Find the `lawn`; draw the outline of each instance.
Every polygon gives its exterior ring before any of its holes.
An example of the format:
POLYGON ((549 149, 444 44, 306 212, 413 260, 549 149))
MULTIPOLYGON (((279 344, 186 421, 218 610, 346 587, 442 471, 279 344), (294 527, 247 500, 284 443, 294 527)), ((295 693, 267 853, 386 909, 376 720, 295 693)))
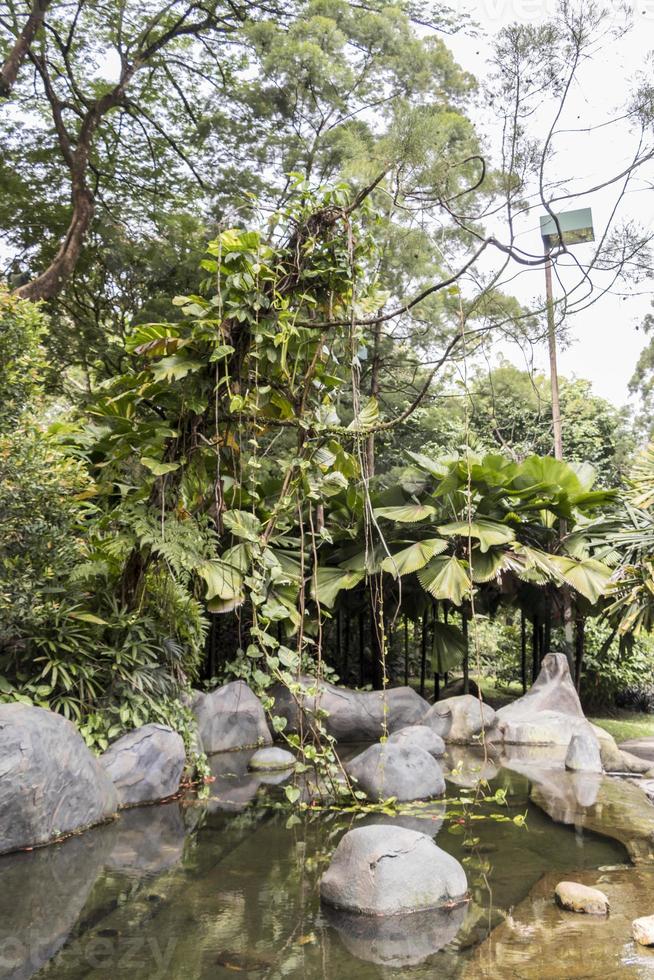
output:
POLYGON ((610 716, 591 717, 590 721, 607 731, 619 742, 631 739, 647 737, 654 737, 654 714, 642 713, 616 709, 610 716))

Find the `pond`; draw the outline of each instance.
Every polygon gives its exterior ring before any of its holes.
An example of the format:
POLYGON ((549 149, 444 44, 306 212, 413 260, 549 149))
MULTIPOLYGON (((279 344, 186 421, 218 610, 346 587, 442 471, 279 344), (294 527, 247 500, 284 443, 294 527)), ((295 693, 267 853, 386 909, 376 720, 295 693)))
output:
MULTIPOLYGON (((555 823, 529 800, 530 778, 507 769, 493 770, 491 786, 506 790, 506 807, 484 803, 475 813, 489 818, 474 821, 474 843, 454 816, 443 820, 443 804, 433 804, 419 825, 435 836, 438 844, 465 864, 473 902, 441 920, 415 915, 410 926, 367 929, 363 923, 331 916, 319 907, 318 882, 340 837, 352 824, 351 816, 320 811, 297 816, 269 804, 282 796, 273 776, 268 783, 246 774, 247 753, 226 753, 211 760, 216 778, 207 801, 192 800, 125 811, 119 820, 55 846, 0 858, 0 976, 20 980, 35 976, 56 980, 113 978, 194 980, 232 978, 389 978, 463 977, 479 944, 531 890, 545 872, 623 866, 630 862, 623 844, 581 828, 555 823), (526 826, 491 819, 498 812, 507 817, 526 814, 526 826)), ((477 767, 449 759, 455 770, 448 784, 448 799, 461 798, 462 786, 474 784, 477 767)))

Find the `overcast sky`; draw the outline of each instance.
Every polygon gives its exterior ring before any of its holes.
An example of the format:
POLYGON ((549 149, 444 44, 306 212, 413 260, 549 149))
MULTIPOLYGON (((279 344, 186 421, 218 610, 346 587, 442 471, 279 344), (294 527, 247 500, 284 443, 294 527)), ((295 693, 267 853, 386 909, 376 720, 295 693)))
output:
MULTIPOLYGON (((597 393, 622 406, 628 399, 627 386, 646 338, 636 328, 651 307, 654 285, 654 279, 629 290, 629 296, 608 295, 585 311, 569 319, 570 346, 559 355, 560 374, 591 379, 597 393)), ((641 0, 633 6, 633 29, 616 43, 608 45, 599 58, 586 65, 571 95, 567 118, 580 126, 591 126, 619 113, 640 70, 652 75, 652 63, 646 62, 654 43, 654 0, 641 0)), ((481 27, 481 35, 474 37, 460 33, 447 40, 460 65, 481 77, 486 73, 493 35, 510 22, 536 23, 544 21, 555 6, 555 0, 454 0, 450 6, 470 15, 481 27)), ((573 173, 580 186, 590 187, 625 165, 633 139, 625 125, 621 124, 559 140, 555 165, 556 175, 566 179, 573 173)), ((654 228, 654 192, 644 178, 635 182, 623 205, 623 216, 629 217, 654 228)), ((616 192, 601 192, 565 205, 565 209, 592 205, 596 229, 607 220, 616 192)), ((512 290, 523 302, 544 292, 543 269, 523 274, 512 290)), ((521 234, 520 247, 539 252, 538 215, 532 212, 521 234)), ((536 368, 547 368, 547 350, 536 351, 536 368)), ((520 351, 506 349, 504 353, 519 364, 520 351)), ((477 121, 482 129, 490 124, 481 112, 477 121)), ((654 181, 654 167, 642 176, 654 181)), ((588 246, 578 246, 581 258, 588 246)))

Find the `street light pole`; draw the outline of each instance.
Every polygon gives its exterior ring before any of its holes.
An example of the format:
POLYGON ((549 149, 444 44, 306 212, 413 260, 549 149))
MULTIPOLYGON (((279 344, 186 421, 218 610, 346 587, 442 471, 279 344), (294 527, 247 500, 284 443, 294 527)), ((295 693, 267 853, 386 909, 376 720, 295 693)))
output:
POLYGON ((554 445, 554 455, 557 460, 563 460, 563 451, 561 417, 557 363, 556 337, 552 278, 552 264, 549 255, 545 267, 547 313, 551 392, 554 445))

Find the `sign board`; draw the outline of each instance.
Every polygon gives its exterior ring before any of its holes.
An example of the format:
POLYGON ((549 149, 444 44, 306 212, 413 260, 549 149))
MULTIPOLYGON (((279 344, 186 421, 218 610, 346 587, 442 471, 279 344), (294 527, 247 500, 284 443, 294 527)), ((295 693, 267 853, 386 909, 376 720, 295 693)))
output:
MULTIPOLYGON (((594 241, 594 232, 592 220, 592 212, 590 208, 576 210, 562 213, 557 215, 563 241, 566 246, 594 241)), ((556 223, 549 214, 540 217, 540 226, 541 234, 545 248, 549 251, 562 244, 558 234, 556 223)))

